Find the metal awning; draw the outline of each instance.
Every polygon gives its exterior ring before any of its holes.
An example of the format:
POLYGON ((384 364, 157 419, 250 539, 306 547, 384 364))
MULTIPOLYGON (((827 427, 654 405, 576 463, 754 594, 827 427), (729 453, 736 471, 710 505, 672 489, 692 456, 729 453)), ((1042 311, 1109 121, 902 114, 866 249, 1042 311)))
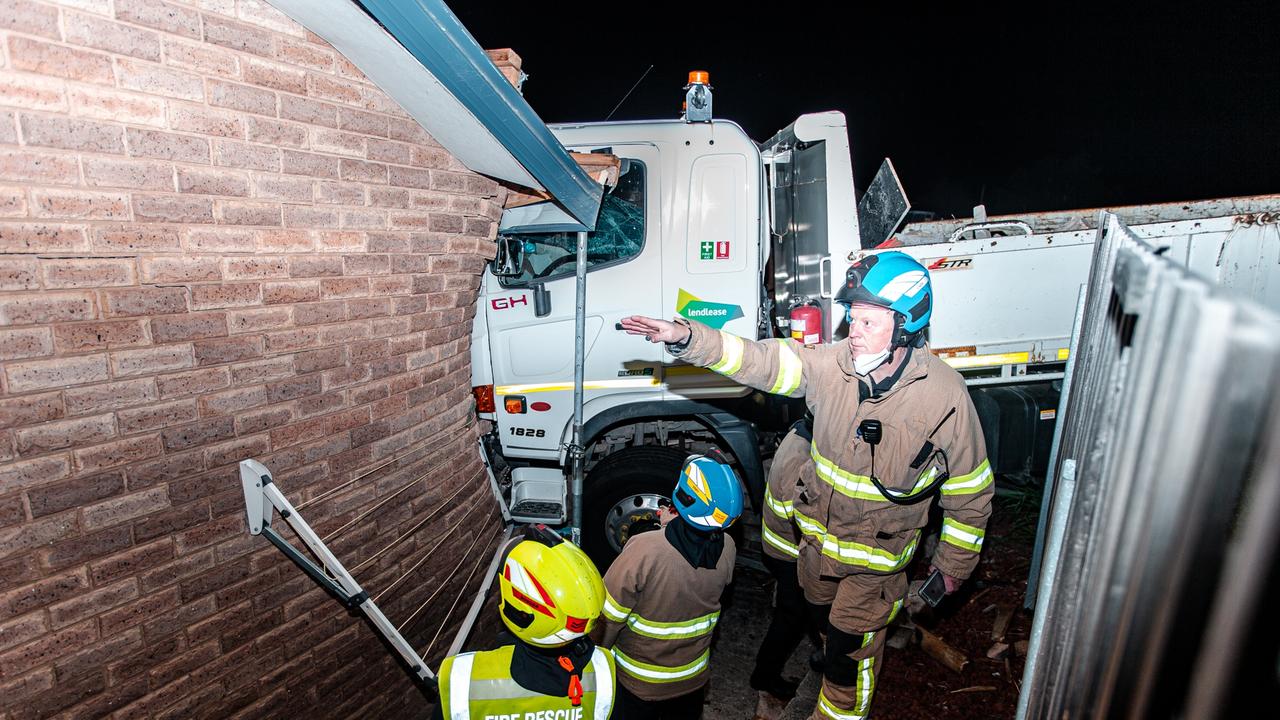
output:
POLYGON ((581 169, 515 88, 509 83, 442 0, 269 0, 271 4, 331 44, 394 100, 470 170, 549 194, 579 226, 572 230, 593 230, 603 189, 581 169))

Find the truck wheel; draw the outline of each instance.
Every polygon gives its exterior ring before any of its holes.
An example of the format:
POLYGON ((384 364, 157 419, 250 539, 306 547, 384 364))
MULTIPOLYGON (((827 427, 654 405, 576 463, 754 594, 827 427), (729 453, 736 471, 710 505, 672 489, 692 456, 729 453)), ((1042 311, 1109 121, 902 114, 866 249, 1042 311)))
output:
POLYGON ((603 573, 617 556, 626 540, 633 535, 658 528, 658 499, 667 500, 689 453, 665 446, 639 446, 625 449, 604 458, 589 473, 584 484, 583 511, 583 547, 603 573))

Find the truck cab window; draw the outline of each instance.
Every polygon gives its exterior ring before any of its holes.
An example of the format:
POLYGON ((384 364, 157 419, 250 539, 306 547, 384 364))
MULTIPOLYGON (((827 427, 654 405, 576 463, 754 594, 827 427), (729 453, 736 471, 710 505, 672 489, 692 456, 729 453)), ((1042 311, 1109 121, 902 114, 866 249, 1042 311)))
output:
MULTIPOLYGON (((618 184, 607 192, 603 200, 595 231, 588 234, 587 271, 600 267, 624 262, 638 255, 644 246, 645 167, 640 161, 623 159, 618 184)), ((524 242, 524 257, 520 274, 499 279, 503 287, 524 286, 530 283, 574 275, 576 271, 577 234, 572 232, 552 232, 520 235, 524 242)))

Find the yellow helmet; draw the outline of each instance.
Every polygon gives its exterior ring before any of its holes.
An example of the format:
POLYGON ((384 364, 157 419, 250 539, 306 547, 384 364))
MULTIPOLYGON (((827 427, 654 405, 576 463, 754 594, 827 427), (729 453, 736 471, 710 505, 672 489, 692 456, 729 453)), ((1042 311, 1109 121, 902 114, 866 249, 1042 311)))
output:
POLYGON ((539 647, 556 647, 564 645, 590 632, 603 608, 605 591, 602 579, 594 564, 582 550, 540 525, 532 531, 533 538, 520 541, 506 555, 499 576, 501 596, 499 609, 503 622, 521 640, 539 647))

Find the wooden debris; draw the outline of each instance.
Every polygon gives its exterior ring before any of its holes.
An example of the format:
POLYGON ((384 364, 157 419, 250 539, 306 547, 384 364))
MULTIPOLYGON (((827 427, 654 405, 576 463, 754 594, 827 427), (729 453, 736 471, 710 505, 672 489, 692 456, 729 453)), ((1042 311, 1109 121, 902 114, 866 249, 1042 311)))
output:
POLYGON ((998 689, 994 686, 972 686, 951 691, 949 694, 958 694, 984 692, 993 692, 998 689))
POLYGON ((1020 640, 1013 643, 1013 649, 1017 656, 1021 657, 1025 657, 1028 651, 1029 643, 1027 640, 1020 640))
POLYGON ((997 642, 1002 642, 1005 638, 1006 633, 1014 613, 1014 608, 1010 607, 1005 607, 999 609, 995 618, 991 634, 991 640, 997 642))
POLYGON ((969 659, 960 651, 945 642, 938 636, 922 628, 919 628, 922 636, 922 649, 933 658, 955 672, 961 673, 969 663, 969 659))
POLYGON ((989 592, 991 588, 990 587, 986 587, 981 589, 976 592, 967 600, 966 605, 972 604, 989 592))
POLYGON ((1008 644, 1001 642, 997 642, 990 647, 985 656, 990 659, 997 660, 1004 658, 1007 656, 1010 647, 1008 644))

